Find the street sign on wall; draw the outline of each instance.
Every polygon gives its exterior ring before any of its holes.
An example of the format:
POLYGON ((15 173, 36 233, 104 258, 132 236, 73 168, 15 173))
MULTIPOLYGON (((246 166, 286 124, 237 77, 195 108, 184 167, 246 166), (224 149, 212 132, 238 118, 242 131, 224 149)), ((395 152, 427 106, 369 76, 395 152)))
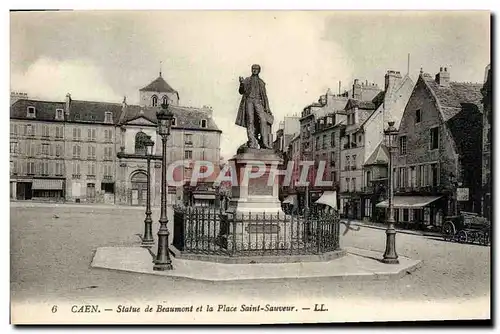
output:
POLYGON ((457 200, 460 201, 468 201, 469 199, 469 188, 457 188, 457 200))

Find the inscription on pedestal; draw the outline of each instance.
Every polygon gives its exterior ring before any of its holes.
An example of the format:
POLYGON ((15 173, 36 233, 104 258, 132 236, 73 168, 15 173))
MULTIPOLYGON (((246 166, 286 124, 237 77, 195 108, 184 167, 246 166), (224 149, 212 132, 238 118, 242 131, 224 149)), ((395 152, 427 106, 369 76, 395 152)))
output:
MULTIPOLYGON (((256 195, 261 196, 265 195, 272 196, 273 194, 273 187, 266 184, 267 180, 263 183, 257 182, 253 182, 249 185, 248 192, 249 195, 256 195)), ((253 181, 255 180, 250 180, 253 181)))
POLYGON ((246 231, 251 234, 256 234, 260 233, 260 234, 264 233, 273 234, 278 234, 280 230, 280 229, 279 225, 275 224, 265 224, 267 225, 259 224, 248 224, 247 228, 246 226, 246 231))

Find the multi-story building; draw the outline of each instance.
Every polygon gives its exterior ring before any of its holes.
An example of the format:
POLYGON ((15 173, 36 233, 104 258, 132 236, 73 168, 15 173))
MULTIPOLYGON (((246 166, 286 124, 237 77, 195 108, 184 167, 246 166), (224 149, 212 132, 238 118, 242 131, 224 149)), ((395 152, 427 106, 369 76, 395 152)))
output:
POLYGON ((481 92, 483 96, 482 104, 483 102, 483 148, 482 179, 483 189, 483 205, 482 214, 489 219, 491 219, 492 208, 491 203, 492 182, 491 175, 491 153, 492 133, 491 129, 492 117, 492 77, 491 66, 487 65, 485 72, 485 82, 481 92))
POLYGON ((337 113, 332 113, 325 116, 318 118, 315 128, 314 137, 315 145, 314 149, 315 157, 315 165, 318 166, 320 161, 324 161, 325 165, 325 170, 322 179, 326 181, 330 181, 334 184, 330 187, 315 187, 315 190, 330 191, 339 191, 340 171, 340 153, 341 149, 340 140, 340 134, 345 128, 345 115, 337 113))
POLYGON ((347 123, 342 141, 340 181, 341 188, 340 210, 347 216, 358 219, 365 218, 371 218, 382 188, 380 182, 383 181, 384 174, 382 170, 384 162, 383 158, 386 152, 383 146, 384 130, 387 125, 387 121, 391 120, 395 122, 395 126, 399 126, 404 108, 411 94, 414 84, 408 75, 402 76, 400 72, 391 70, 386 72, 384 89, 374 96, 371 101, 362 101, 351 99, 347 104, 344 113, 347 118, 347 123))
POLYGON ((212 117, 212 111, 210 107, 196 108, 179 106, 179 94, 166 83, 161 74, 153 82, 140 90, 140 105, 128 105, 125 98, 122 103, 114 103, 72 100, 68 93, 65 102, 54 102, 25 99, 18 99, 11 107, 11 192, 13 198, 22 199, 40 198, 58 199, 76 202, 100 202, 135 205, 144 205, 146 196, 146 156, 145 139, 150 136, 155 143, 151 172, 152 203, 158 205, 160 201, 161 140, 156 130, 156 112, 162 103, 168 102, 174 115, 173 127, 167 143, 168 163, 181 161, 174 170, 174 180, 180 185, 169 187, 169 204, 184 196, 190 204, 208 205, 214 203, 216 198, 212 184, 217 173, 220 159, 220 132, 212 117), (198 188, 182 187, 191 177, 193 165, 196 160, 211 161, 215 167, 215 174, 199 183, 198 188))
POLYGON ((300 133, 300 118, 297 116, 285 116, 283 121, 279 125, 273 145, 273 149, 277 152, 281 153, 286 154, 288 149, 289 144, 296 134, 300 133))
MULTIPOLYGON (((450 82, 450 73, 445 66, 435 77, 421 72, 405 109, 399 128, 398 141, 398 149, 395 155, 392 173, 394 180, 393 184, 395 189, 394 204, 397 222, 411 222, 428 225, 440 226, 445 215, 455 214, 458 210, 480 212, 481 200, 482 106, 481 84, 450 82), (461 193, 466 196, 457 203, 457 187, 461 188, 461 193), (459 209, 455 206, 459 202, 459 209)), ((376 205, 381 207, 388 206, 385 201, 376 205)))

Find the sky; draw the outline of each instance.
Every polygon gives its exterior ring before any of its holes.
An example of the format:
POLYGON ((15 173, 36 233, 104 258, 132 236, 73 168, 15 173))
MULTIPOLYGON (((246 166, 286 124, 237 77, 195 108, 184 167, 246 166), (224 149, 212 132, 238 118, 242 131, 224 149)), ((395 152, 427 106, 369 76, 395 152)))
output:
POLYGON ((410 55, 409 75, 416 81, 420 68, 434 76, 441 66, 449 68, 452 81, 483 82, 485 66, 490 63, 490 16, 488 12, 399 12, 265 11, 85 11, 81 12, 17 12, 10 15, 10 37, 11 91, 24 91, 32 98, 62 101, 68 92, 73 99, 115 102, 120 103, 126 95, 128 103, 139 103, 139 90, 157 77, 161 67, 163 78, 179 92, 181 105, 199 107, 206 105, 212 106, 216 123, 222 131, 221 154, 227 159, 234 155, 238 146, 246 141, 246 130, 234 124, 240 99, 238 92, 238 76, 249 76, 251 64, 258 63, 262 66, 261 78, 265 81, 271 109, 275 117, 274 131, 285 115, 299 115, 304 107, 315 101, 330 88, 337 93, 340 80, 343 89, 348 90, 355 78, 376 83, 382 88, 386 70, 398 70, 406 74, 410 55))

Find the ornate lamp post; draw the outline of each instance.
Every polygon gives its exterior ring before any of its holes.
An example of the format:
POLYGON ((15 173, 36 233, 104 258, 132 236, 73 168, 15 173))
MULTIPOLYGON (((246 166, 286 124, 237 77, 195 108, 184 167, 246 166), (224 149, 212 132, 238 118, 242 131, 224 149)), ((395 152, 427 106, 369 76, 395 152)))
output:
POLYGON ((167 226, 168 220, 166 211, 167 203, 167 184, 166 173, 167 169, 166 165, 167 145, 167 141, 172 126, 173 114, 168 108, 168 103, 164 103, 156 114, 158 121, 158 133, 161 137, 162 141, 162 163, 161 186, 161 209, 159 221, 160 225, 158 233, 158 249, 153 269, 154 270, 162 271, 167 270, 172 270, 173 268, 168 247, 169 231, 167 226))
POLYGON ((151 158, 153 154, 153 149, 154 143, 149 136, 145 144, 146 148, 147 170, 147 187, 146 208, 144 224, 145 229, 144 230, 144 234, 142 238, 142 247, 151 247, 154 243, 152 232, 151 205, 151 183, 150 178, 151 180, 150 166, 151 158))
POLYGON ((383 256, 382 262, 389 264, 399 264, 398 256, 396 252, 396 235, 394 215, 393 200, 393 186, 392 159, 394 147, 396 141, 398 130, 394 127, 394 123, 395 122, 391 121, 387 123, 389 126, 384 132, 386 143, 389 150, 388 175, 388 210, 389 212, 387 221, 388 225, 386 232, 386 247, 385 252, 383 256))

